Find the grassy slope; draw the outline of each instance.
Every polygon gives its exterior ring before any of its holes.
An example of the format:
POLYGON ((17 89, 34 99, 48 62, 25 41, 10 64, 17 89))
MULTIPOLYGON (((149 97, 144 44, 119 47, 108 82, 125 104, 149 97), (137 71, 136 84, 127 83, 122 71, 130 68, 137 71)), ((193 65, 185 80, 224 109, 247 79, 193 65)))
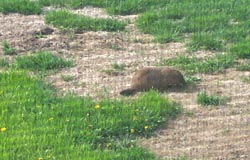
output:
POLYGON ((242 0, 241 1, 227 0, 228 1, 222 0, 215 1, 199 0, 200 1, 195 0, 191 1, 187 0, 182 0, 178 1, 170 1, 165 5, 167 6, 157 11, 147 12, 141 15, 137 22, 138 26, 142 32, 149 33, 155 35, 157 41, 162 42, 166 42, 179 40, 181 38, 191 34, 191 42, 187 45, 191 48, 195 50, 203 48, 203 49, 216 50, 222 50, 226 47, 232 43, 239 42, 243 42, 249 39, 249 15, 250 11, 249 6, 250 2, 242 0))
POLYGON ((154 156, 139 147, 135 147, 131 140, 136 136, 148 136, 166 120, 166 115, 170 118, 175 116, 179 111, 179 107, 163 98, 157 92, 150 92, 129 103, 119 100, 103 100, 97 103, 90 99, 73 96, 59 97, 55 96, 55 92, 38 78, 28 76, 24 71, 9 71, 9 73, 4 72, 0 74, 0 116, 0 128, 7 128, 5 132, 0 133, 0 137, 3 141, 0 142, 0 150, 3 151, 1 156, 5 159, 37 159, 40 157, 50 159, 85 159, 140 159, 144 157, 144 159, 154 159, 154 156))

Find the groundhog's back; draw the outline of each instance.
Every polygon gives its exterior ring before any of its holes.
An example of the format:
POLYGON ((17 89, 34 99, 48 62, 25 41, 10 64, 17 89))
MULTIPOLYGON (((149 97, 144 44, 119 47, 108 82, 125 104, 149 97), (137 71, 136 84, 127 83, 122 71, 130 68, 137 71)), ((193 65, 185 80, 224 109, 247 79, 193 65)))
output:
POLYGON ((159 90, 165 90, 171 87, 181 86, 185 85, 185 81, 181 73, 177 70, 171 68, 165 67, 147 67, 145 68, 144 68, 135 73, 132 80, 132 88, 138 90, 136 91, 148 90, 153 88, 159 90))

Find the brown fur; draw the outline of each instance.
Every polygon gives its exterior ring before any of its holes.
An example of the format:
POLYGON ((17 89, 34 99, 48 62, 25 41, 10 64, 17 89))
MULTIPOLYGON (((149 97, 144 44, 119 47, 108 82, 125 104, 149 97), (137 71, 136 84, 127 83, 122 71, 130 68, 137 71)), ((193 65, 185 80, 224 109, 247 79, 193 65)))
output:
POLYGON ((184 79, 182 73, 177 70, 171 68, 165 67, 146 67, 136 72, 133 77, 132 80, 131 88, 124 90, 119 93, 122 95, 132 95, 140 91, 146 91, 151 89, 155 89, 160 91, 164 91, 170 88, 175 87, 181 87, 185 85, 186 83, 184 79))

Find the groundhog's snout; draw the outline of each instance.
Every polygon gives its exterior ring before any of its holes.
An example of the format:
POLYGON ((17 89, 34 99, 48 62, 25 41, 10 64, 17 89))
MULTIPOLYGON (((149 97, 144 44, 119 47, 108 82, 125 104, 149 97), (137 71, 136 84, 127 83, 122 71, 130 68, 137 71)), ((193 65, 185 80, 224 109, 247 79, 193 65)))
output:
POLYGON ((135 73, 132 79, 131 88, 121 91, 120 94, 126 96, 135 94, 136 92, 145 91, 152 89, 155 89, 161 91, 165 91, 170 88, 175 87, 181 87, 185 85, 186 83, 183 76, 180 71, 167 67, 146 67, 141 69, 135 73))

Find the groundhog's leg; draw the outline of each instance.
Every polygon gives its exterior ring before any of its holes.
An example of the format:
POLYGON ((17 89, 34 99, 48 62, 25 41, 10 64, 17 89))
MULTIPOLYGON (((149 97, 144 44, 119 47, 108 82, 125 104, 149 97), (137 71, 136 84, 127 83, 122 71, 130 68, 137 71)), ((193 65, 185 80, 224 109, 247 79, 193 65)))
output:
POLYGON ((127 89, 120 92, 120 94, 124 96, 128 96, 133 95, 137 92, 135 89, 127 89))

